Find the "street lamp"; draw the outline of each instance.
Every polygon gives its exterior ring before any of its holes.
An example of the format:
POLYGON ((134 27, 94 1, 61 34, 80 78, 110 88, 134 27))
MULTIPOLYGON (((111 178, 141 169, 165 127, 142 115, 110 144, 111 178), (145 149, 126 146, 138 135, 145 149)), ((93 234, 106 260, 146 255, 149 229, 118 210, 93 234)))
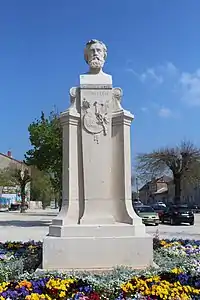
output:
POLYGON ((20 176, 23 181, 24 178, 24 174, 25 176, 24 172, 23 168, 22 170, 21 168, 20 176))
POLYGON ((137 198, 139 198, 139 194, 138 181, 138 177, 136 177, 136 186, 137 198))

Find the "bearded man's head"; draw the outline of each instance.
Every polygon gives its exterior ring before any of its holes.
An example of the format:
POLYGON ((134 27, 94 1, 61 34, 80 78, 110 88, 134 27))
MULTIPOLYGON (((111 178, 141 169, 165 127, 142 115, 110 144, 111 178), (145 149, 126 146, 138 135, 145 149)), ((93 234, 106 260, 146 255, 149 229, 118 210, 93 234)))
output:
POLYGON ((96 40, 90 40, 86 45, 84 52, 84 56, 85 60, 90 67, 91 69, 95 69, 100 70, 103 68, 107 54, 107 49, 104 43, 100 41, 96 40))

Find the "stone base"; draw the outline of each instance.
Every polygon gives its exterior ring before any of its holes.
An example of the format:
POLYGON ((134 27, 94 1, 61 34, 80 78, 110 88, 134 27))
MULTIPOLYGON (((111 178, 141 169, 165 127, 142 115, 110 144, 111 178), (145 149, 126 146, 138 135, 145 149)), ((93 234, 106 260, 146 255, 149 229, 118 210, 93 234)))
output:
POLYGON ((102 226, 94 225, 84 226, 80 225, 74 226, 65 226, 64 230, 65 232, 64 236, 49 236, 45 237, 43 247, 43 269, 48 270, 107 270, 121 265, 133 268, 138 268, 142 269, 153 265, 153 248, 152 237, 146 234, 137 235, 133 225, 106 225, 102 226))

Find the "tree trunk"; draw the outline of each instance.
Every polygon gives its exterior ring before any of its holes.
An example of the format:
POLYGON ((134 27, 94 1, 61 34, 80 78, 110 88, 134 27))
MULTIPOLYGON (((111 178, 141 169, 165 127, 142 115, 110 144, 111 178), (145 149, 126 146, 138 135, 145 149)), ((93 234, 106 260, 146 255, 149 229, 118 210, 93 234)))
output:
POLYGON ((58 194, 59 198, 59 203, 58 201, 59 208, 59 212, 61 210, 62 206, 62 192, 61 190, 58 194))
POLYGON ((61 210, 62 206, 62 191, 54 191, 55 199, 55 207, 56 209, 59 208, 59 212, 61 210))
POLYGON ((181 200, 181 174, 174 174, 174 181, 175 191, 175 195, 174 200, 175 204, 179 204, 181 200))
POLYGON ((25 203, 26 205, 25 196, 25 185, 22 185, 21 188, 21 206, 20 213, 24 213, 26 211, 26 207, 25 203))
POLYGON ((55 197, 54 204, 54 208, 57 209, 58 207, 58 201, 57 197, 55 197))

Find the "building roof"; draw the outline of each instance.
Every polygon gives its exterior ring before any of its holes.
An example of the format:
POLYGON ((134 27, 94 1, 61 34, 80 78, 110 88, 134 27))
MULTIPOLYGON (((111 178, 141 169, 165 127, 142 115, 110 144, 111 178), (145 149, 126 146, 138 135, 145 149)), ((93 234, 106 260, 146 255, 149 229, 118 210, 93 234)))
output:
POLYGON ((160 194, 168 192, 168 188, 167 187, 163 187, 161 188, 152 194, 160 194))
POLYGON ((5 154, 0 152, 0 156, 6 157, 7 158, 11 160, 12 161, 14 161, 18 163, 21 163, 26 164, 24 162, 16 159, 11 156, 5 154))
POLYGON ((173 180, 172 177, 165 175, 164 175, 156 180, 158 181, 156 182, 162 182, 167 183, 173 180))
POLYGON ((152 180, 148 182, 144 185, 141 187, 139 191, 147 190, 149 189, 149 185, 151 184, 160 182, 167 183, 171 182, 173 180, 170 176, 164 175, 162 176, 157 178, 153 178, 152 180))

